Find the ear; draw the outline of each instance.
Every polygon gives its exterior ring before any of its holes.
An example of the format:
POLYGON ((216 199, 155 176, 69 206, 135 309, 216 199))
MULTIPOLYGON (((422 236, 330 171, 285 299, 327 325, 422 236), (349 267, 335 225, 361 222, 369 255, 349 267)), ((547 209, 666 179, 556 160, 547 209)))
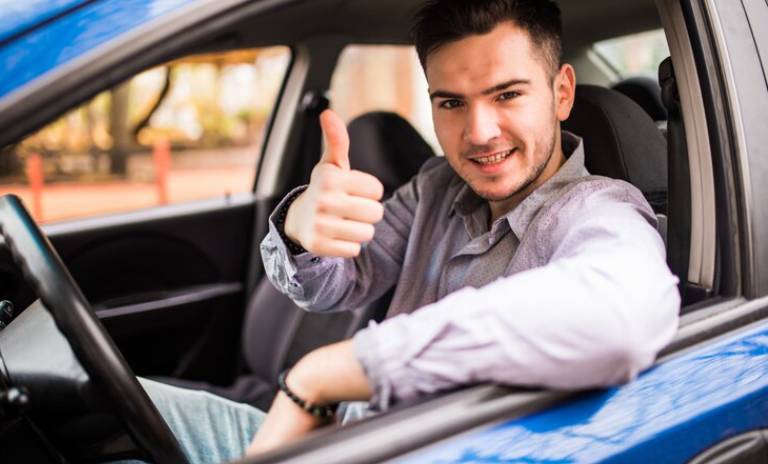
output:
POLYGON ((555 107, 557 119, 562 122, 568 118, 574 103, 576 80, 574 68, 568 64, 564 64, 557 73, 553 83, 553 92, 555 100, 555 107))

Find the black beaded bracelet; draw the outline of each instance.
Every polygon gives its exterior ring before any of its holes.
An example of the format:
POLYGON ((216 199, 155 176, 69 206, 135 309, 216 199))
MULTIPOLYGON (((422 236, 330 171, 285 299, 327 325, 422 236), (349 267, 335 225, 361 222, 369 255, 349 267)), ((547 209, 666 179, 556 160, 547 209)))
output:
POLYGON ((301 398, 297 395, 286 385, 286 380, 289 370, 288 368, 278 376, 278 388, 284 393, 298 406, 310 414, 316 417, 326 419, 333 417, 337 404, 327 405, 315 405, 301 398))
POLYGON ((294 242, 289 238, 287 236, 284 231, 284 226, 288 210, 293 202, 304 190, 298 190, 291 194, 286 200, 282 208, 279 210, 275 219, 276 226, 281 238, 291 254, 296 255, 304 253, 308 251, 300 245, 294 242))

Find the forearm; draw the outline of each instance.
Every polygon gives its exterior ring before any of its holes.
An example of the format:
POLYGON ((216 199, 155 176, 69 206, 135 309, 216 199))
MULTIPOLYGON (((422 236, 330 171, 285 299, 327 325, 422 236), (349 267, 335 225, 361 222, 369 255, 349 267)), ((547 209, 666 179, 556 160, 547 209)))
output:
POLYGON ((490 381, 506 384, 574 389, 614 384, 626 381, 651 364, 657 352, 670 341, 676 329, 679 304, 675 281, 659 257, 642 256, 642 252, 609 257, 595 256, 595 260, 565 260, 499 280, 481 289, 467 288, 408 316, 395 318, 356 335, 357 351, 376 392, 374 402, 382 409, 393 399, 403 399, 475 382, 490 381), (627 262, 633 263, 631 271, 627 269, 627 262))
MULTIPOLYGON (((286 384, 291 391, 300 398, 314 405, 324 405, 336 403, 345 400, 366 400, 371 397, 372 391, 363 370, 354 353, 351 341, 348 340, 320 348, 303 357, 290 371, 286 378, 286 384)), ((249 455, 257 454, 303 436, 310 431, 322 425, 323 420, 312 415, 303 410, 284 393, 280 392, 275 399, 268 415, 248 450, 249 455)))
POLYGON ((290 371, 291 388, 294 388, 312 402, 324 404, 335 403, 342 401, 349 401, 368 400, 372 393, 371 389, 362 367, 355 355, 352 340, 346 340, 314 350, 301 359, 290 371))

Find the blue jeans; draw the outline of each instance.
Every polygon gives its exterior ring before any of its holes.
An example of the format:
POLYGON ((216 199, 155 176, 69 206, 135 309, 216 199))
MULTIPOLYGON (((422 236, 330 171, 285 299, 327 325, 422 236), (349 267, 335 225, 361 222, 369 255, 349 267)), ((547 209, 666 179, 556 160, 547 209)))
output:
MULTIPOLYGON (((184 389, 145 379, 139 378, 140 382, 176 437, 191 464, 217 463, 235 460, 243 457, 251 441, 264 419, 265 413, 251 406, 234 402, 203 391, 184 389)), ((125 463, 138 461, 120 461, 125 463)))

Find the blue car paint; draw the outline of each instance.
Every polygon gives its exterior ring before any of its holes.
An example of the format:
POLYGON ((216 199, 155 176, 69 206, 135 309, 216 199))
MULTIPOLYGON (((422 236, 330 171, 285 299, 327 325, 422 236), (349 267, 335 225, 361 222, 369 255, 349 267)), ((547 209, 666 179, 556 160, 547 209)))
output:
MULTIPOLYGON (((196 0, 103 0, 88 4, 72 12, 31 31, 4 45, 0 50, 0 93, 1 99, 54 69, 120 36, 125 33, 187 5, 194 4, 196 0)), ((6 29, 11 30, 12 26, 6 24, 6 29)))
POLYGON ((29 0, 22 2, 15 0, 0 0, 0 45, 12 37, 12 36, 22 34, 26 31, 58 15, 62 15, 88 2, 90 0, 29 0))
POLYGON ((577 462, 640 463, 686 462, 701 451, 729 437, 751 430, 768 427, 768 323, 763 322, 726 338, 680 355, 660 364, 644 373, 636 380, 624 386, 587 394, 545 411, 494 426, 481 428, 444 441, 395 461, 402 464, 429 463, 554 463, 577 462))

